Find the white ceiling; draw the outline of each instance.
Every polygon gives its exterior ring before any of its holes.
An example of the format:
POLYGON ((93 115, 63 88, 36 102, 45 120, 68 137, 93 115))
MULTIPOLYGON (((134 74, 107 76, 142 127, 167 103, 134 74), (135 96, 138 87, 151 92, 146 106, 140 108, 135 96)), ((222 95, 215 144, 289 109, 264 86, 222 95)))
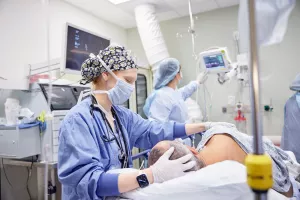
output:
MULTIPOLYGON (((157 16, 160 21, 164 21, 189 15, 188 14, 188 0, 132 0, 122 3, 116 5, 112 3, 107 0, 64 0, 67 2, 77 7, 90 13, 95 16, 113 23, 125 28, 131 28, 136 26, 134 14, 134 8, 138 5, 147 3, 154 4, 156 8, 157 16)), ((239 0, 191 0, 192 6, 192 10, 193 14, 195 14, 212 10, 231 6, 239 4, 239 0)))

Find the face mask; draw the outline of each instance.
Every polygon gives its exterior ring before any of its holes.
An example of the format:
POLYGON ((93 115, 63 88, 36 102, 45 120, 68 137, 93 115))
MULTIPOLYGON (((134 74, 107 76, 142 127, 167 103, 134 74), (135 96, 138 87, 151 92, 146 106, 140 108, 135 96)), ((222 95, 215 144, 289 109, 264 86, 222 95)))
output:
POLYGON ((130 97, 132 93, 134 90, 134 86, 118 78, 106 65, 103 60, 99 57, 98 58, 99 60, 106 69, 117 81, 114 87, 111 89, 107 91, 100 90, 92 91, 92 93, 97 94, 102 93, 106 93, 108 96, 113 105, 121 105, 127 101, 130 97))
POLYGON ((180 78, 178 78, 178 76, 175 77, 178 81, 177 85, 180 84, 182 77, 181 71, 180 73, 180 78))
POLYGON ((127 101, 130 97, 132 93, 134 90, 134 86, 130 84, 129 84, 124 81, 120 79, 117 79, 117 82, 115 86, 111 89, 107 91, 97 90, 96 90, 91 93, 98 94, 103 94, 103 93, 107 94, 109 98, 113 105, 121 105, 127 101))
MULTIPOLYGON (((297 0, 260 0, 255 3, 256 18, 256 22, 257 36, 258 44, 265 46, 280 43, 283 39, 287 29, 288 24, 288 20, 291 12, 295 6, 297 0)), ((240 48, 243 53, 249 51, 249 27, 248 6, 248 1, 244 0, 240 0, 238 22, 240 42, 240 48)))

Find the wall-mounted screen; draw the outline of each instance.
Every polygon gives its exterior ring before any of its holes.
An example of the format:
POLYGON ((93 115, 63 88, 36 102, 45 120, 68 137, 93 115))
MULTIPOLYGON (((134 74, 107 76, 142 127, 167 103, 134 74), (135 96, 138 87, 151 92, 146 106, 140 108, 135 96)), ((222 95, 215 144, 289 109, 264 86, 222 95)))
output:
POLYGON ((110 40, 97 35, 85 30, 69 24, 67 24, 66 40, 65 57, 63 65, 65 65, 65 69, 67 74, 68 72, 75 73, 80 73, 81 68, 81 64, 89 57, 90 53, 97 55, 99 51, 104 49, 110 45, 110 40))

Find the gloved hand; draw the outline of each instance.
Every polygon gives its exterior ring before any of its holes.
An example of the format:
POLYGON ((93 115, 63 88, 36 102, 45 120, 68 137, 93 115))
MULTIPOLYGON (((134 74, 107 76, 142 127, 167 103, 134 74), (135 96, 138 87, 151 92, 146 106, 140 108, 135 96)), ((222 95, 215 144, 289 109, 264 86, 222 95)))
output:
POLYGON ((170 157, 174 151, 174 147, 172 147, 162 155, 155 164, 150 167, 152 170, 154 181, 154 183, 160 183, 185 175, 186 173, 185 171, 190 169, 194 167, 197 163, 194 161, 190 161, 191 157, 192 159, 192 154, 187 155, 180 158, 176 160, 169 160, 170 157))
POLYGON ((224 122, 206 122, 204 123, 205 129, 206 130, 207 130, 215 126, 219 125, 224 126, 230 128, 236 127, 235 126, 235 125, 230 123, 224 122))
POLYGON ((199 85, 204 83, 207 79, 208 78, 207 73, 207 71, 203 71, 205 72, 201 72, 197 77, 197 81, 199 85))

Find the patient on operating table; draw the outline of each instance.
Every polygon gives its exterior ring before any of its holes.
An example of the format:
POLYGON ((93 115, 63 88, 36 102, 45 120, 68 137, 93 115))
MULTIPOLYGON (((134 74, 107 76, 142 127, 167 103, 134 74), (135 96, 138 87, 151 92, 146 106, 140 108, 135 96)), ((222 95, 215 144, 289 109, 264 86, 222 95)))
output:
MULTIPOLYGON (((253 137, 242 133, 238 132, 236 128, 230 129, 223 127, 219 127, 215 129, 213 128, 205 133, 197 149, 189 147, 177 141, 163 141, 154 146, 149 155, 149 166, 153 165, 169 148, 174 147, 174 152, 169 159, 173 160, 188 154, 194 154, 192 160, 196 161, 196 166, 191 170, 195 171, 212 164, 223 161, 228 160, 236 161, 243 164, 247 154, 251 152, 253 137), (222 133, 219 131, 221 130, 225 131, 222 133)), ((275 184, 273 185, 273 189, 287 197, 293 197, 293 188, 289 176, 287 168, 281 160, 289 159, 287 155, 283 153, 284 151, 275 146, 268 140, 264 139, 264 149, 271 157, 273 161, 273 176, 275 184)))

